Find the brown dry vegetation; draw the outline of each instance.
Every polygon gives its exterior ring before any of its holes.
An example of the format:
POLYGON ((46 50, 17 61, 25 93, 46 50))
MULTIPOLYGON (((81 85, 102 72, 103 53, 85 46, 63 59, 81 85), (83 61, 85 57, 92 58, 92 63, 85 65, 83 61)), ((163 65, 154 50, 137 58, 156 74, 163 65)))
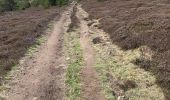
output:
POLYGON ((60 12, 62 8, 53 8, 46 10, 38 8, 31 8, 24 11, 8 12, 0 15, 0 77, 2 77, 8 71, 16 64, 17 64, 20 58, 23 57, 26 52, 26 51, 28 48, 30 46, 35 42, 36 38, 40 36, 45 33, 42 32, 47 25, 47 23, 55 17, 60 16, 60 12))
POLYGON ((168 0, 106 0, 101 2, 97 2, 97 0, 84 0, 83 5, 84 9, 89 13, 91 18, 100 19, 101 25, 101 26, 104 30, 110 34, 110 36, 114 43, 115 43, 121 47, 125 50, 138 48, 139 47, 145 45, 149 47, 152 51, 154 54, 152 57, 152 61, 148 61, 147 59, 140 58, 135 61, 135 63, 143 68, 147 71, 148 71, 154 74, 157 80, 156 79, 156 84, 158 84, 162 89, 164 93, 166 100, 170 100, 170 59, 169 61, 170 55, 170 1, 168 0))

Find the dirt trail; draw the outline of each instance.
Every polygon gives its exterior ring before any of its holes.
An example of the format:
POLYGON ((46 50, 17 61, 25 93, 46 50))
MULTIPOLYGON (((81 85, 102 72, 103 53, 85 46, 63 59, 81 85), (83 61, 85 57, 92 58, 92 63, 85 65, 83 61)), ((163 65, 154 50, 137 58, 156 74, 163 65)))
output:
POLYGON ((82 69, 80 74, 82 85, 82 99, 85 100, 105 100, 105 97, 103 93, 102 95, 101 89, 100 82, 98 78, 98 74, 93 66, 94 66, 95 62, 93 47, 91 47, 89 35, 89 30, 88 23, 86 19, 88 19, 88 14, 81 8, 81 4, 76 6, 76 11, 73 10, 74 6, 75 8, 75 3, 71 3, 73 4, 64 12, 63 13, 61 17, 58 21, 54 23, 54 28, 51 33, 48 37, 46 43, 39 47, 37 54, 36 52, 32 57, 25 57, 25 59, 21 60, 21 62, 19 70, 19 74, 13 76, 13 81, 9 91, 5 95, 7 100, 66 100, 65 94, 66 92, 65 79, 65 75, 66 69, 65 62, 62 50, 63 48, 63 36, 70 27, 71 23, 76 24, 72 22, 72 14, 76 14, 77 19, 75 20, 80 22, 78 29, 79 29, 81 34, 80 38, 80 42, 82 47, 85 64, 85 65, 82 69))
POLYGON ((7 95, 7 100, 65 100, 65 94, 64 75, 65 71, 64 60, 62 56, 62 43, 63 39, 62 38, 63 34, 67 29, 70 23, 70 17, 73 9, 74 3, 72 6, 68 8, 68 10, 63 13, 59 21, 55 23, 53 31, 48 38, 47 43, 46 43, 40 48, 41 50, 35 56, 28 60, 24 62, 21 66, 23 65, 26 70, 16 79, 13 80, 17 82, 11 87, 11 89, 7 95))
POLYGON ((90 44, 88 34, 89 36, 89 28, 87 24, 88 24, 86 20, 88 18, 88 14, 81 8, 81 5, 78 5, 77 8, 77 17, 80 22, 80 32, 81 34, 80 41, 83 51, 84 58, 85 62, 85 66, 82 68, 81 73, 81 81, 83 85, 82 88, 82 98, 86 100, 105 100, 105 98, 103 94, 101 92, 101 88, 100 83, 98 79, 98 75, 94 67, 93 67, 95 63, 94 64, 95 60, 93 50, 93 49, 90 44))

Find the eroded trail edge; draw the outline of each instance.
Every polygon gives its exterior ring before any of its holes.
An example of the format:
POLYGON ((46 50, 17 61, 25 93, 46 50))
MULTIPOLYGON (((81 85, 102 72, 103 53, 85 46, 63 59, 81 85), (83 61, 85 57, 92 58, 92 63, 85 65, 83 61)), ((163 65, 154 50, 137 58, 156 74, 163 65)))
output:
POLYGON ((74 4, 72 4, 62 15, 59 21, 55 22, 54 28, 52 32, 49 36, 46 43, 41 47, 40 48, 39 52, 34 56, 28 59, 21 64, 22 68, 26 68, 20 73, 23 73, 16 78, 15 80, 14 78, 14 83, 11 87, 11 90, 6 94, 7 98, 7 100, 62 100, 66 99, 65 96, 65 91, 66 91, 64 82, 65 80, 64 76, 65 70, 64 59, 62 55, 62 49, 63 33, 65 33, 70 23, 70 17, 73 10, 74 4))
POLYGON ((89 31, 88 22, 85 20, 88 19, 88 15, 81 7, 81 5, 78 5, 77 7, 77 11, 76 15, 80 23, 79 28, 80 26, 80 43, 82 47, 83 51, 84 60, 85 64, 80 73, 81 80, 82 84, 82 99, 89 100, 105 100, 105 97, 103 93, 102 92, 99 79, 98 78, 98 74, 94 67, 95 61, 93 48, 90 43, 89 36, 89 31))

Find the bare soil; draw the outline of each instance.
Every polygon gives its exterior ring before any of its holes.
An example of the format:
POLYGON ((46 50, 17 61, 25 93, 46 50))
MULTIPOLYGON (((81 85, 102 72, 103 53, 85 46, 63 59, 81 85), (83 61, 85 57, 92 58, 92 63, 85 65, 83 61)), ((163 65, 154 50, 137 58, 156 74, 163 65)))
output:
MULTIPOLYGON (((108 34, 109 32, 110 37, 114 43, 121 47, 123 50, 134 49, 140 47, 144 45, 148 47, 152 50, 153 56, 152 55, 152 60, 144 59, 144 57, 137 59, 134 63, 140 66, 147 71, 151 72, 156 78, 156 84, 158 84, 162 89, 164 93, 166 100, 170 100, 170 59, 169 61, 170 55, 170 43, 169 45, 170 37, 170 32, 169 28, 170 24, 170 4, 169 0, 114 0, 101 0, 101 2, 98 2, 98 0, 85 0, 81 3, 83 4, 83 8, 90 14, 90 18, 100 19, 100 24, 101 22, 100 28, 103 28, 108 34)), ((141 51, 144 52, 146 51, 141 51)))
POLYGON ((82 99, 85 100, 105 100, 105 97, 103 93, 102 92, 101 86, 100 82, 98 78, 98 74, 94 67, 95 61, 93 49, 93 47, 91 47, 90 41, 88 36, 89 34, 89 30, 87 21, 84 19, 88 19, 88 14, 82 9, 80 5, 78 5, 77 8, 77 17, 80 23, 80 42, 83 50, 83 54, 85 62, 85 66, 83 66, 83 67, 80 74, 81 74, 82 90, 82 99))
POLYGON ((21 70, 20 74, 17 75, 19 76, 14 77, 13 83, 11 87, 11 90, 6 94, 7 100, 64 100, 66 99, 65 95, 66 89, 64 82, 65 80, 65 76, 64 76, 66 68, 62 51, 63 41, 63 35, 67 30, 69 26, 70 22, 69 20, 71 15, 74 4, 73 6, 68 7, 66 11, 64 12, 59 20, 60 21, 55 22, 54 28, 52 32, 49 36, 47 41, 40 49, 38 53, 34 56, 25 60, 21 65, 24 70, 21 70))

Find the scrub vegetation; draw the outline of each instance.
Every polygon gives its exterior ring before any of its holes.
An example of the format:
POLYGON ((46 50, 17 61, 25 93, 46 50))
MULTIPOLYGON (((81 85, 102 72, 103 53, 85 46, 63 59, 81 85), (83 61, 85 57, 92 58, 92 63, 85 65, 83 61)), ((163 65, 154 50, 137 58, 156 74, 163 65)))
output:
POLYGON ((70 1, 68 0, 0 0, 0 10, 1 12, 8 11, 19 10, 23 10, 30 7, 41 7, 39 6, 46 8, 48 8, 52 6, 58 6, 56 5, 60 6, 65 5, 70 1))

